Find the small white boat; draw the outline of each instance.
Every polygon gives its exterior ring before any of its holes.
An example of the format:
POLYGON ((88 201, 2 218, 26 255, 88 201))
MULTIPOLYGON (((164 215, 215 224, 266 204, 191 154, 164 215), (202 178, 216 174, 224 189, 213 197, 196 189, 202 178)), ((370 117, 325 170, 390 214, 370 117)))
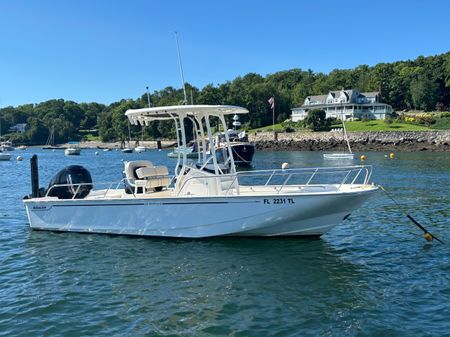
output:
POLYGON ((353 160, 354 158, 354 154, 352 153, 326 153, 322 155, 324 159, 345 160, 353 160))
POLYGON ((8 140, 9 141, 5 141, 0 144, 0 150, 5 152, 10 151, 16 150, 15 149, 12 144, 12 142, 8 140))
POLYGON ((68 143, 69 147, 64 150, 64 152, 66 156, 73 155, 80 155, 81 151, 80 147, 78 142, 70 142, 68 143))
MULTIPOLYGON (((85 168, 73 165, 62 170, 51 181, 42 198, 37 185, 33 185, 33 195, 23 200, 31 228, 43 230, 148 236, 198 238, 217 236, 320 236, 344 220, 379 189, 370 182, 372 171, 371 166, 360 166, 284 169, 237 172, 231 148, 227 146, 227 157, 224 162, 229 164, 229 173, 224 173, 217 157, 214 142, 210 143, 210 154, 206 149, 206 140, 212 138, 210 119, 215 118, 226 129, 225 115, 249 113, 246 109, 232 106, 184 105, 176 106, 147 108, 127 111, 126 115, 133 124, 147 124, 160 120, 173 120, 178 131, 178 147, 187 144, 184 123, 187 118, 198 125, 202 151, 200 155, 202 160, 199 167, 189 161, 185 153, 181 154, 176 164, 173 177, 169 176, 167 167, 155 165, 147 160, 125 162, 123 181, 119 182, 95 183, 95 190, 89 173, 85 168), (204 170, 208 165, 211 172, 204 170)), ((32 181, 38 181, 36 175, 32 173, 32 181)), ((227 144, 230 139, 225 135, 227 144)))
POLYGON ((11 155, 9 153, 5 152, 4 152, 0 150, 0 161, 9 161, 11 157, 11 155))
POLYGON ((138 146, 133 150, 138 153, 144 152, 148 149, 144 146, 140 145, 141 146, 138 146))
POLYGON ((180 155, 180 158, 183 154, 184 153, 185 154, 187 158, 198 158, 199 152, 195 151, 195 150, 194 146, 190 146, 188 147, 180 146, 182 147, 177 147, 173 149, 174 150, 170 152, 166 155, 170 158, 178 158, 180 155))
POLYGON ((133 149, 128 147, 126 147, 120 150, 122 151, 120 152, 125 153, 132 153, 133 151, 133 149))

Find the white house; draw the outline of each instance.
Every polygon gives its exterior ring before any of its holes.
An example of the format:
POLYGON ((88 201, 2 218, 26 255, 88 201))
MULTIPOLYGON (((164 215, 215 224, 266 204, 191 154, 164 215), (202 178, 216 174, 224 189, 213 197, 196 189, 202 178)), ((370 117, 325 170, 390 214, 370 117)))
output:
POLYGON ((392 113, 392 106, 379 102, 380 96, 379 92, 371 92, 361 93, 353 88, 352 90, 330 91, 328 95, 310 96, 306 97, 302 106, 297 108, 292 108, 291 120, 295 122, 305 118, 309 110, 316 109, 321 109, 325 111, 327 118, 333 117, 339 119, 349 120, 365 118, 374 119, 385 119, 386 115, 392 113))
POLYGON ((9 128, 9 132, 13 132, 22 133, 26 131, 27 125, 26 123, 19 123, 21 124, 17 124, 9 128))

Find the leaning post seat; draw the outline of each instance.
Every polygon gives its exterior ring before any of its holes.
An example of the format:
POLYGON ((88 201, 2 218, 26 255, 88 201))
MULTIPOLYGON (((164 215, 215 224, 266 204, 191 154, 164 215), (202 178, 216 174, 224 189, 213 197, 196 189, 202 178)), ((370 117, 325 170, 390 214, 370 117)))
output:
POLYGON ((155 166, 149 161, 139 160, 141 161, 134 161, 126 162, 124 172, 128 184, 134 191, 134 193, 145 193, 149 191, 159 191, 169 186, 171 181, 169 176, 167 167, 163 166, 155 166))

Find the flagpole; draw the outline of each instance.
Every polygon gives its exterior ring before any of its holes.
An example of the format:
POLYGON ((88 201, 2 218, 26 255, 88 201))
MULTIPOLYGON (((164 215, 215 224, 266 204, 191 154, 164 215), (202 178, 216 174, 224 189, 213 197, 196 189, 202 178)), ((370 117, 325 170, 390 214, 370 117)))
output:
POLYGON ((272 110, 273 114, 273 131, 275 134, 275 116, 274 118, 275 112, 274 114, 275 108, 275 103, 274 101, 272 110))

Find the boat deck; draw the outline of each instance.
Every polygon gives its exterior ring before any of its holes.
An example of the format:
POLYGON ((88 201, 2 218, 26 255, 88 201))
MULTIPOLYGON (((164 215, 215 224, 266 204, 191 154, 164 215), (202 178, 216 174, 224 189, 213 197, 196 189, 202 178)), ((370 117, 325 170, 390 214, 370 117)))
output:
MULTIPOLYGON (((347 184, 343 185, 300 185, 282 186, 278 185, 264 186, 239 186, 239 193, 234 189, 228 193, 223 195, 176 195, 174 189, 167 189, 162 191, 146 193, 140 193, 136 194, 126 193, 124 189, 102 190, 96 190, 91 192, 85 199, 89 200, 93 199, 97 200, 100 199, 153 199, 167 198, 194 197, 216 197, 225 196, 229 197, 238 196, 244 197, 249 196, 280 195, 329 194, 335 194, 353 192, 357 190, 362 190, 376 188, 372 185, 364 185, 347 184)), ((48 198, 53 200, 56 198, 48 198)))

